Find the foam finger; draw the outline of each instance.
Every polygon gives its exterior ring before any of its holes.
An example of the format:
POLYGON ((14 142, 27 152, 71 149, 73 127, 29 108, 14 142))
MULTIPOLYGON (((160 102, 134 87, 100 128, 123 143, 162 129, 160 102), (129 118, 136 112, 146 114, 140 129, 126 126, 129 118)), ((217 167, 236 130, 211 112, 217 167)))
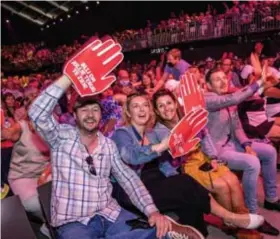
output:
POLYGON ((97 52, 97 56, 101 56, 102 55, 107 51, 111 49, 115 44, 115 43, 112 39, 108 39, 110 40, 107 40, 104 42, 102 44, 98 49, 97 52))
POLYGON ((107 59, 103 62, 103 65, 105 65, 108 72, 110 71, 110 72, 119 65, 122 61, 124 57, 124 55, 120 52, 117 53, 107 59))
POLYGON ((190 75, 189 73, 186 73, 186 78, 185 82, 187 95, 190 95, 191 94, 190 81, 191 80, 190 75))
MULTIPOLYGON (((121 52, 122 48, 119 44, 114 44, 111 48, 106 51, 101 55, 102 59, 102 61, 103 61, 107 62, 105 61, 110 58, 110 57, 115 55, 117 53, 121 52)), ((99 54, 98 52, 97 56, 99 54)))

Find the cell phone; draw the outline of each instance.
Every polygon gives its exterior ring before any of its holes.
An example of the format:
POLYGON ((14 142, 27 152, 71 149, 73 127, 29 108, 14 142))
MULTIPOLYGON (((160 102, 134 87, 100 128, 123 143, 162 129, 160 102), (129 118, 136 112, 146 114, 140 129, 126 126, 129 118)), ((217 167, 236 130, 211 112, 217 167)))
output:
POLYGON ((136 218, 138 219, 134 219, 126 221, 126 224, 130 226, 132 229, 130 230, 137 229, 146 229, 151 228, 147 220, 146 220, 142 218, 136 218))
POLYGON ((212 170, 213 168, 211 164, 212 163, 206 162, 204 164, 199 167, 199 170, 206 172, 208 172, 212 170))

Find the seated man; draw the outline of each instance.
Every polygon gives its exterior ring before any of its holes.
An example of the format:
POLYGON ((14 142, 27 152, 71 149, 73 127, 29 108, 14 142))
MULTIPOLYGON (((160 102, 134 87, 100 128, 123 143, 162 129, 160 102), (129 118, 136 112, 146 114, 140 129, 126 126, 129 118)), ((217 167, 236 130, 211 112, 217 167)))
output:
POLYGON ((218 155, 220 159, 227 161, 230 169, 244 171, 242 180, 245 196, 245 202, 251 213, 257 213, 257 181, 262 163, 262 171, 265 193, 265 197, 264 208, 271 210, 276 210, 280 211, 280 201, 277 195, 276 173, 276 151, 272 146, 264 143, 258 143, 248 139, 243 130, 235 106, 254 94, 259 88, 261 81, 257 81, 247 87, 237 91, 232 94, 227 94, 228 90, 228 80, 224 73, 216 69, 212 69, 206 76, 207 86, 210 92, 205 93, 206 108, 209 112, 209 120, 207 126, 218 151, 218 155))
POLYGON ((51 225, 57 228, 58 239, 64 239, 123 238, 161 238, 165 236, 169 238, 184 238, 192 232, 192 227, 181 227, 173 223, 164 216, 160 214, 147 190, 137 175, 122 162, 115 143, 101 134, 98 129, 101 118, 101 105, 94 97, 79 97, 74 105, 74 114, 77 124, 77 128, 70 125, 58 124, 52 114, 59 99, 72 83, 66 76, 62 76, 39 95, 30 108, 29 115, 34 124, 36 129, 49 145, 51 150, 52 168, 52 188, 51 225), (128 225, 128 221, 137 218, 133 214, 121 208, 111 196, 112 188, 109 177, 111 172, 130 197, 131 201, 148 217, 147 229, 128 225), (180 236, 174 229, 181 229, 180 236), (156 226, 157 231, 152 226, 156 226))

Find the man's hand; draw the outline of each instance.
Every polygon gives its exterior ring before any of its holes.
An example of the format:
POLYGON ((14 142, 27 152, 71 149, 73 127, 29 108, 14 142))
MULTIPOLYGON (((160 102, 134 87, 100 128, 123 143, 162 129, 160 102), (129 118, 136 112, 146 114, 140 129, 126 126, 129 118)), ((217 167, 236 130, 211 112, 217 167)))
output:
POLYGON ((251 146, 246 146, 245 148, 245 152, 248 154, 255 156, 257 156, 256 152, 253 150, 251 146))
POLYGON ((184 104, 185 114, 186 114, 192 110, 194 110, 200 108, 205 108, 205 103, 203 93, 201 87, 199 86, 198 79, 196 79, 195 75, 188 72, 180 76, 180 86, 179 84, 181 98, 183 99, 184 104))
POLYGON ((193 149, 194 149, 196 145, 200 142, 200 139, 196 137, 199 132, 206 126, 208 113, 205 109, 201 108, 197 110, 189 112, 186 116, 184 116, 176 126, 172 129, 171 134, 169 140, 169 144, 170 152, 173 158, 176 158, 185 155, 193 149))
POLYGON ((120 44, 115 43, 111 38, 103 42, 98 39, 94 39, 85 44, 83 48, 67 61, 63 69, 63 74, 71 80, 75 87, 78 93, 82 96, 99 94, 105 90, 116 80, 115 76, 109 74, 120 64, 124 57, 121 52, 122 48, 121 48, 120 44))
POLYGON ((158 212, 155 212, 151 214, 148 220, 151 227, 155 226, 156 228, 157 234, 157 238, 159 238, 159 239, 165 236, 167 232, 172 230, 172 225, 170 221, 164 216, 158 212))

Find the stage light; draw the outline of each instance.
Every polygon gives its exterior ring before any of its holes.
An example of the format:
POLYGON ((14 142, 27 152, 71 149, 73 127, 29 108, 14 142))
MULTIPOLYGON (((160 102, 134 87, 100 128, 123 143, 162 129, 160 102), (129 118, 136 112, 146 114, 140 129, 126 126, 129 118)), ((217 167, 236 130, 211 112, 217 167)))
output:
POLYGON ((70 18, 72 16, 68 14, 67 17, 70 18))
POLYGON ((61 23, 63 20, 61 17, 60 19, 61 23))
POLYGON ((95 3, 98 5, 101 3, 98 1, 95 3))
POLYGON ((45 28, 41 28, 41 31, 45 30, 43 29, 45 28))
POLYGON ((84 8, 87 10, 89 10, 89 7, 87 6, 84 8))
POLYGON ((6 19, 6 23, 9 23, 10 22, 9 19, 6 19))
POLYGON ((76 11, 76 14, 79 14, 79 11, 76 11))
POLYGON ((53 25, 57 24, 55 23, 57 22, 53 22, 53 25))
POLYGON ((49 25, 45 26, 48 28, 49 28, 49 25))

